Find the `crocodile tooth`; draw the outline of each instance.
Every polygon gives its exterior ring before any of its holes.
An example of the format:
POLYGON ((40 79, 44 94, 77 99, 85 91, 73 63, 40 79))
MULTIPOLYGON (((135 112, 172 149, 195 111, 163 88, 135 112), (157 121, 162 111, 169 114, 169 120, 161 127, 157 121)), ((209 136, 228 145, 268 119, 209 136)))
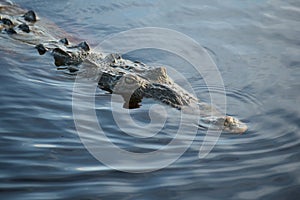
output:
POLYGON ((28 12, 24 14, 24 19, 29 22, 36 22, 36 15, 34 11, 31 10, 29 11, 28 12))

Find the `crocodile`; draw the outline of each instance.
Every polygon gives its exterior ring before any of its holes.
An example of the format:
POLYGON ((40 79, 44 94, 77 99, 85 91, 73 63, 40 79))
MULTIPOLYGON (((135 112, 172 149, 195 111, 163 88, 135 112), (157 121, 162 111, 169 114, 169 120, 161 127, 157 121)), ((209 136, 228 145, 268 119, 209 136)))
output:
POLYGON ((59 68, 67 69, 71 73, 80 73, 80 67, 83 66, 96 69, 99 78, 98 83, 99 88, 110 93, 121 95, 124 100, 124 108, 138 108, 141 104, 143 98, 151 98, 165 104, 180 110, 184 106, 188 106, 195 102, 201 110, 199 128, 211 128, 232 133, 244 133, 247 129, 247 125, 234 117, 221 114, 219 111, 209 104, 202 102, 175 83, 169 76, 165 67, 151 67, 141 62, 124 59, 120 54, 106 54, 101 52, 93 51, 86 41, 74 44, 65 37, 65 33, 54 26, 45 25, 44 20, 38 18, 35 12, 31 10, 26 10, 13 3, 5 1, 0 1, 0 31, 2 35, 7 35, 6 39, 11 39, 16 40, 36 48, 40 55, 49 54, 54 58, 54 64, 59 68))

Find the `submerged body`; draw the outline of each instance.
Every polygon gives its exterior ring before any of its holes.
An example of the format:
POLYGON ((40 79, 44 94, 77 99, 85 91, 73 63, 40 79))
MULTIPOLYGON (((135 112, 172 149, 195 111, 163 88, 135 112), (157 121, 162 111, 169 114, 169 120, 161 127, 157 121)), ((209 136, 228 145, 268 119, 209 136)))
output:
POLYGON ((209 105, 199 101, 199 100, 179 86, 168 76, 165 67, 159 67, 155 68, 147 66, 142 63, 123 59, 119 54, 110 54, 106 55, 100 52, 95 52, 91 50, 88 44, 84 42, 74 45, 69 42, 62 30, 51 26, 54 30, 49 30, 49 24, 43 24, 43 20, 38 20, 34 12, 24 10, 15 5, 8 3, 0 3, 0 30, 1 34, 9 35, 9 38, 31 45, 38 50, 39 54, 42 55, 47 53, 53 56, 56 66, 61 67, 65 67, 72 72, 81 73, 80 69, 82 65, 86 69, 90 69, 98 79, 98 87, 111 93, 117 94, 122 96, 125 102, 123 107, 130 108, 137 108, 143 98, 152 98, 178 109, 196 103, 199 107, 201 111, 200 119, 201 123, 200 127, 208 127, 223 130, 234 133, 242 133, 247 130, 247 126, 238 120, 230 116, 225 116, 209 105))

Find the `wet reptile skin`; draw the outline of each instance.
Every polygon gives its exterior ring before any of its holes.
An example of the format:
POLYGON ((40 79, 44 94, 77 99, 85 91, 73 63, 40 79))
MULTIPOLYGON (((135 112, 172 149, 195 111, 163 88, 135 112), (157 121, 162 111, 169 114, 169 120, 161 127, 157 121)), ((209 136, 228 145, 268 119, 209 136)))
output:
MULTIPOLYGON (((37 49, 40 55, 49 54, 54 57, 54 62, 57 67, 66 67, 72 73, 80 73, 80 67, 83 66, 96 69, 95 76, 99 76, 98 86, 103 90, 122 96, 125 102, 123 107, 132 108, 138 108, 143 98, 152 98, 175 108, 180 109, 184 106, 188 106, 192 103, 198 104, 201 111, 200 121, 202 122, 201 127, 210 127, 234 133, 242 133, 247 130, 247 126, 237 119, 230 116, 225 116, 220 113, 210 105, 201 102, 174 82, 168 75, 165 67, 150 67, 140 62, 127 60, 123 59, 119 54, 107 54, 93 51, 85 41, 78 44, 72 44, 62 33, 60 36, 60 30, 49 30, 49 25, 45 25, 42 19, 38 19, 36 15, 33 11, 27 11, 13 4, 0 2, 0 30, 2 35, 8 35, 8 37, 0 39, 13 39, 32 46, 37 49), (213 116, 207 113, 213 113, 213 116)), ((55 29, 55 25, 50 28, 55 29)))

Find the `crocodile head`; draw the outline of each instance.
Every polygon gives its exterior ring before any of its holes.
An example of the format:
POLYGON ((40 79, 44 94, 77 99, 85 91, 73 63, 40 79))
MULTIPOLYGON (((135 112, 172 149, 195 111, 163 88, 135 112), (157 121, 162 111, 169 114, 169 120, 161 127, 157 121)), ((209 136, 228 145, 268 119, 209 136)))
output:
POLYGON ((221 130, 230 133, 241 134, 247 131, 248 128, 246 124, 235 118, 231 116, 219 117, 213 116, 215 117, 204 117, 200 119, 200 125, 198 126, 205 128, 209 128, 215 130, 221 130))
POLYGON ((192 99, 191 96, 187 95, 174 84, 172 79, 168 76, 164 67, 152 68, 148 68, 147 70, 139 71, 134 70, 128 71, 128 67, 123 68, 119 66, 109 71, 102 73, 98 84, 101 89, 108 91, 111 93, 117 94, 122 96, 125 102, 123 107, 130 108, 138 108, 140 103, 144 97, 147 98, 152 98, 176 108, 180 109, 184 105, 188 105, 192 99))

